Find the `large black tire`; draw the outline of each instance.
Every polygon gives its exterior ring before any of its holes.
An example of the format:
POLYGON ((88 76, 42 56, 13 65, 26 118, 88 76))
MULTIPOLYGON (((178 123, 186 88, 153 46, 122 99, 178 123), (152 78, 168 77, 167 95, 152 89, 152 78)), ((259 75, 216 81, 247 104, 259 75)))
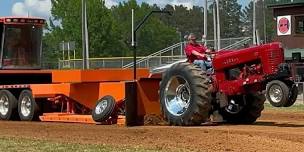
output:
MULTIPOLYGON (((211 110, 211 93, 208 92, 209 86, 209 82, 205 72, 199 68, 192 64, 188 63, 179 63, 174 65, 163 74, 162 82, 161 80, 160 85, 160 90, 159 95, 160 93, 161 110, 163 114, 165 119, 170 125, 181 126, 199 125, 203 122, 206 122, 209 118, 209 114, 211 110), (166 104, 166 94, 170 92, 166 89, 168 88, 171 82, 176 85, 174 82, 179 82, 179 80, 173 81, 173 78, 178 78, 183 80, 188 83, 185 91, 188 92, 188 108, 183 108, 183 113, 174 114, 169 110, 166 104)), ((176 86, 176 89, 182 85, 176 86)), ((174 90, 174 86, 173 85, 172 90, 174 90)))
POLYGON ((101 122, 105 121, 110 118, 110 117, 113 113, 116 105, 115 99, 111 96, 104 96, 104 97, 97 101, 95 108, 92 111, 92 116, 93 120, 97 122, 101 122), (104 106, 106 107, 103 107, 104 106))
POLYGON ((282 107, 288 103, 289 99, 289 94, 290 90, 287 84, 281 81, 277 80, 272 80, 274 81, 269 82, 266 87, 266 97, 270 104, 275 107, 282 107), (270 94, 274 94, 273 92, 274 88, 278 91, 280 95, 275 95, 277 96, 281 96, 281 97, 277 99, 273 96, 270 94))
POLYGON ((39 118, 39 108, 34 98, 33 97, 32 92, 29 90, 23 90, 20 94, 18 102, 18 111, 20 119, 20 120, 25 121, 29 121, 38 120, 39 118))
POLYGON ((285 107, 289 107, 293 105, 296 101, 298 96, 298 87, 296 85, 292 85, 292 86, 289 93, 289 97, 287 103, 283 106, 285 107))
POLYGON ((245 104, 238 113, 232 113, 227 110, 227 107, 225 107, 220 110, 220 114, 222 115, 224 120, 229 123, 244 124, 251 124, 255 122, 261 115, 262 110, 263 112, 264 107, 264 103, 266 99, 264 95, 259 93, 255 93, 257 94, 250 94, 246 95, 244 99, 247 100, 244 102, 245 104))
POLYGON ((16 98, 10 91, 6 90, 0 90, 0 119, 3 120, 10 120, 17 119, 18 116, 17 107, 18 102, 16 98))

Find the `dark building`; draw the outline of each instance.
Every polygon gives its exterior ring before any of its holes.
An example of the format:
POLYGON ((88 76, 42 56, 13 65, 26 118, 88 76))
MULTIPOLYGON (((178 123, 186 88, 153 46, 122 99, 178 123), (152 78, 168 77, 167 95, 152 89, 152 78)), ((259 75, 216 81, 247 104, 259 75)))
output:
POLYGON ((276 22, 276 35, 275 40, 283 43, 286 50, 285 55, 288 60, 292 59, 292 56, 296 57, 300 55, 300 53, 303 59, 304 57, 304 0, 265 0, 266 4, 268 7, 273 9, 274 19, 276 22))

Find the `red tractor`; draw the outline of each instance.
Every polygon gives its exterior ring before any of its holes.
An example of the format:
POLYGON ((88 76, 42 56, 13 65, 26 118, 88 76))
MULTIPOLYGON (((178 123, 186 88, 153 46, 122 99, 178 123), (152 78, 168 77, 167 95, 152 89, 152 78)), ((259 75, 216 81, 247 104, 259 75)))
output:
POLYGON ((280 43, 272 43, 263 45, 239 50, 223 51, 218 52, 213 60, 214 74, 208 75, 198 67, 190 63, 178 63, 169 68, 163 75, 160 85, 160 99, 162 112, 166 120, 172 125, 198 125, 209 120, 210 116, 215 113, 219 113, 226 122, 233 123, 254 123, 259 116, 264 108, 265 96, 265 90, 267 90, 266 95, 267 99, 271 102, 276 103, 281 106, 291 106, 295 101, 297 97, 297 88, 291 78, 291 74, 289 66, 284 63, 284 55, 282 47, 280 43))

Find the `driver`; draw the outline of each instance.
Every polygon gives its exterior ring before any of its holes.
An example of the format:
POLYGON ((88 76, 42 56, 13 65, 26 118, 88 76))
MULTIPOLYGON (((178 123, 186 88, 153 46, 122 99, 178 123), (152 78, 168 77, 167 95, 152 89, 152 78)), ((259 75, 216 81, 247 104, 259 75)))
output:
POLYGON ((192 33, 188 36, 188 43, 185 48, 185 52, 188 59, 188 62, 192 63, 199 66, 202 70, 206 71, 207 69, 212 68, 212 62, 207 60, 207 56, 206 52, 207 50, 209 51, 206 46, 198 44, 196 41, 197 40, 196 36, 192 33))

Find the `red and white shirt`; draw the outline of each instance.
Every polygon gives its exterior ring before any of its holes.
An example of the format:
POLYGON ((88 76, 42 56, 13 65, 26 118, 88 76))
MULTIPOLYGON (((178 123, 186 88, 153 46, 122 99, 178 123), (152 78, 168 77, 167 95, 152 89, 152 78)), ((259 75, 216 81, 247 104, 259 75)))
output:
POLYGON ((191 62, 191 63, 195 61, 193 60, 205 60, 205 58, 201 58, 194 55, 193 54, 192 52, 195 51, 202 54, 206 54, 205 53, 207 49, 207 47, 203 45, 198 44, 194 44, 188 43, 186 47, 185 48, 185 52, 189 62, 191 62))

